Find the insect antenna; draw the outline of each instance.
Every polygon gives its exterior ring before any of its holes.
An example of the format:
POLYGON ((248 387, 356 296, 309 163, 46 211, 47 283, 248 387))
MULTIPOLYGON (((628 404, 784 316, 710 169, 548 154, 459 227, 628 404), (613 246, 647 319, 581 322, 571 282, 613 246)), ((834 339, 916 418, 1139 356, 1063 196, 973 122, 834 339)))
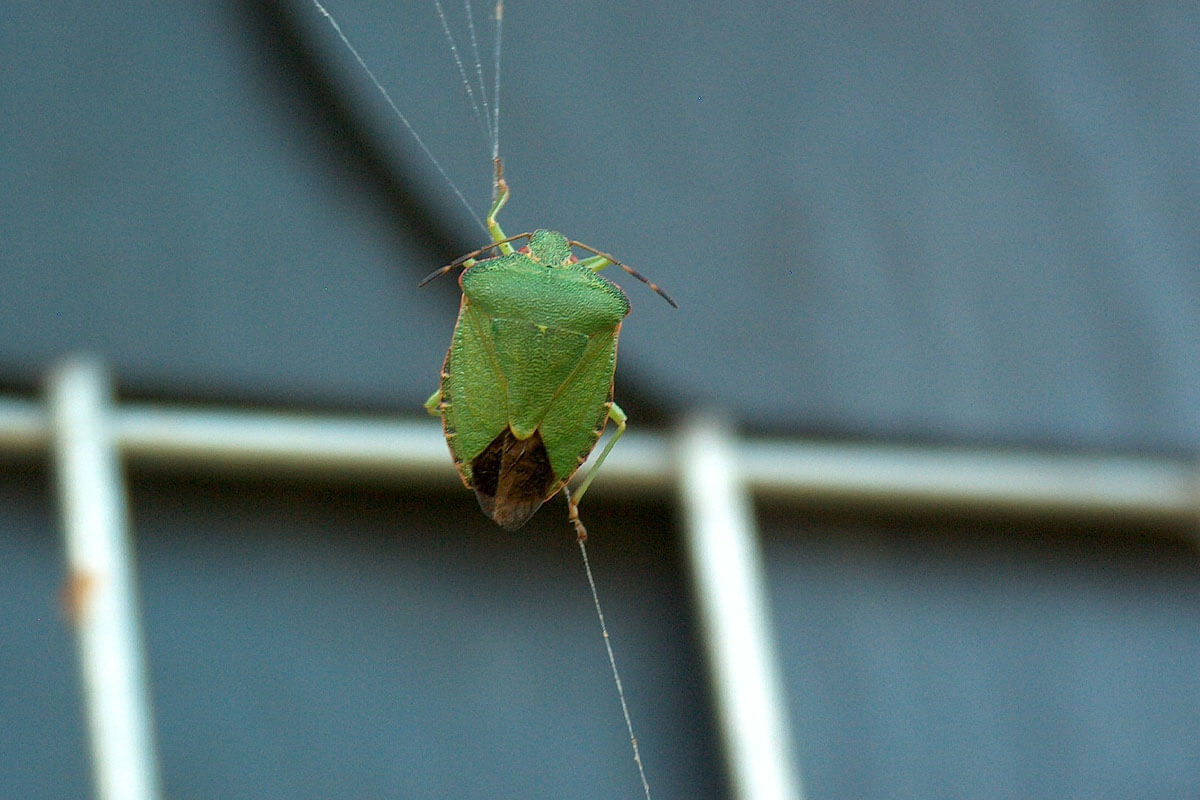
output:
POLYGON ((532 236, 532 232, 525 232, 496 241, 486 246, 463 255, 446 265, 435 270, 419 282, 418 287, 422 287, 438 277, 458 267, 462 267, 467 262, 501 245, 520 239, 532 236))
POLYGON ((610 254, 600 251, 588 245, 571 239, 568 244, 585 250, 609 261, 623 270, 627 273, 645 284, 673 307, 678 308, 677 303, 663 290, 659 286, 631 267, 618 260, 610 254))

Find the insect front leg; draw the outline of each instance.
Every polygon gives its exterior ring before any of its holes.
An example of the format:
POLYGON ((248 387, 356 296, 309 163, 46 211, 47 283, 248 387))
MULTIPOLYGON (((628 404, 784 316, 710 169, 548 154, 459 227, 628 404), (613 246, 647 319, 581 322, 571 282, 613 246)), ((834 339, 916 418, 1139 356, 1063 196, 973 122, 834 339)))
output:
POLYGON ((618 266, 628 274, 647 285, 650 289, 657 293, 673 307, 678 307, 674 300, 668 295, 656 284, 652 282, 640 273, 607 253, 602 252, 580 242, 572 240, 568 242, 573 247, 578 247, 594 254, 594 255, 578 262, 578 264, 594 272, 598 272, 610 266, 618 266))
POLYGON ((614 433, 585 477, 574 495, 564 485, 564 493, 568 501, 569 513, 569 519, 575 528, 579 540, 584 541, 587 537, 586 531, 579 517, 578 505, 605 460, 617 441, 626 430, 627 415, 617 404, 611 403, 608 412, 608 419, 612 420, 616 426, 614 433))
POLYGON ((496 172, 496 181, 495 185, 496 195, 494 202, 486 218, 486 225, 494 241, 503 255, 511 255, 514 250, 496 218, 500 211, 508 201, 510 194, 508 186, 503 177, 502 162, 497 158, 495 162, 496 172))
POLYGON ((579 261, 578 264, 594 272, 598 272, 617 262, 603 256, 593 256, 579 261))

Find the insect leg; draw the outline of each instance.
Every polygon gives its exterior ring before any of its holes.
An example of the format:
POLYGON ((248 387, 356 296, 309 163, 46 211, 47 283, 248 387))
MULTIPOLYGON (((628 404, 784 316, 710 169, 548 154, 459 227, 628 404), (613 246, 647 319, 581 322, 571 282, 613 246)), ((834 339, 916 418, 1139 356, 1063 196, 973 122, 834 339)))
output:
POLYGON ((612 256, 575 240, 570 240, 569 244, 595 254, 593 256, 578 262, 595 273, 611 265, 616 265, 633 277, 647 285, 650 289, 657 293, 673 307, 678 308, 677 304, 656 284, 652 282, 640 273, 612 256))
POLYGON ((603 256, 592 256, 578 262, 578 264, 594 272, 598 272, 616 263, 603 256))
POLYGON ((439 387, 428 399, 424 405, 425 408, 430 415, 437 416, 441 415, 440 406, 442 396, 442 392, 439 387))
POLYGON ((588 537, 586 529, 579 516, 577 505, 572 498, 568 487, 564 485, 562 490, 567 500, 569 513, 568 517, 569 521, 573 526, 577 535, 577 539, 581 544, 586 541, 588 537))
POLYGON ((510 195, 510 191, 506 182, 503 177, 502 163, 498 157, 494 159, 496 171, 496 179, 495 186, 496 194, 494 202, 486 218, 486 225, 502 255, 509 255, 513 253, 513 248, 508 242, 512 240, 506 236, 496 219, 497 215, 507 202, 510 195))
POLYGON ((520 239, 530 237, 532 233, 526 232, 505 238, 459 257, 449 264, 435 270, 419 282, 418 287, 423 287, 431 281, 452 270, 460 267, 466 269, 477 263, 476 257, 494 249, 507 247, 509 254, 514 251, 507 243, 520 239))
POLYGON ((608 417, 617 425, 614 433, 580 485, 573 497, 568 494, 568 499, 573 519, 577 521, 578 511, 578 504, 595 477, 607 456, 626 429, 627 416, 619 406, 614 403, 609 406, 608 417))

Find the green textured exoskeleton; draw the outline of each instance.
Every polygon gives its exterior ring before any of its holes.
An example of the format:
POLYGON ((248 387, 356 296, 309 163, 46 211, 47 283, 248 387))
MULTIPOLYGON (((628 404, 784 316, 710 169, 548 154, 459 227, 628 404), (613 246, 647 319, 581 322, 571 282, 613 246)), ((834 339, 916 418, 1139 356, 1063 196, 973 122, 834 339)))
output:
POLYGON ((504 528, 515 531, 548 499, 561 490, 589 456, 610 418, 618 428, 572 499, 568 490, 569 514, 581 539, 587 536, 578 517, 578 503, 610 449, 625 429, 626 415, 613 401, 613 384, 619 329, 631 306, 621 288, 595 273, 614 263, 645 282, 674 305, 659 288, 614 258, 544 229, 507 238, 494 218, 509 196, 498 167, 497 198, 486 220, 494 242, 429 275, 425 282, 456 267, 464 267, 459 279, 462 295, 460 310, 437 390, 425 404, 429 413, 440 416, 453 459, 465 486, 474 490, 483 512, 504 528), (595 254, 581 261, 572 256, 573 245, 595 254), (516 252, 510 242, 527 238, 527 246, 516 252), (493 248, 500 252, 492 258, 475 258, 493 248))

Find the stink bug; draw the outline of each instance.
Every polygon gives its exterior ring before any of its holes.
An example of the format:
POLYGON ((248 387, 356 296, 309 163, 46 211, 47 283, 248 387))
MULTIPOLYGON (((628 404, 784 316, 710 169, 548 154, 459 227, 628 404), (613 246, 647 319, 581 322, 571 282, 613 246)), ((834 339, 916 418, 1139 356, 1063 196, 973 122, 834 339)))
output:
POLYGON ((495 218, 510 196, 497 159, 496 199, 485 221, 494 241, 429 274, 420 285, 456 268, 462 268, 459 278, 462 295, 460 310, 438 388, 424 405, 430 414, 441 417, 450 452, 465 486, 474 490, 482 511, 505 529, 517 530, 552 496, 563 489, 568 499, 569 517, 581 540, 587 537, 578 515, 578 504, 625 427, 627 416, 613 401, 613 381, 619 330, 631 306, 623 290, 596 273, 613 264, 645 283, 675 308, 675 302, 641 274, 609 255, 545 229, 506 237, 495 218), (617 429, 572 497, 566 484, 589 456, 610 418, 617 429), (593 254, 580 261, 571 252, 574 246, 593 254), (512 242, 525 239, 527 245, 515 251, 512 242))

